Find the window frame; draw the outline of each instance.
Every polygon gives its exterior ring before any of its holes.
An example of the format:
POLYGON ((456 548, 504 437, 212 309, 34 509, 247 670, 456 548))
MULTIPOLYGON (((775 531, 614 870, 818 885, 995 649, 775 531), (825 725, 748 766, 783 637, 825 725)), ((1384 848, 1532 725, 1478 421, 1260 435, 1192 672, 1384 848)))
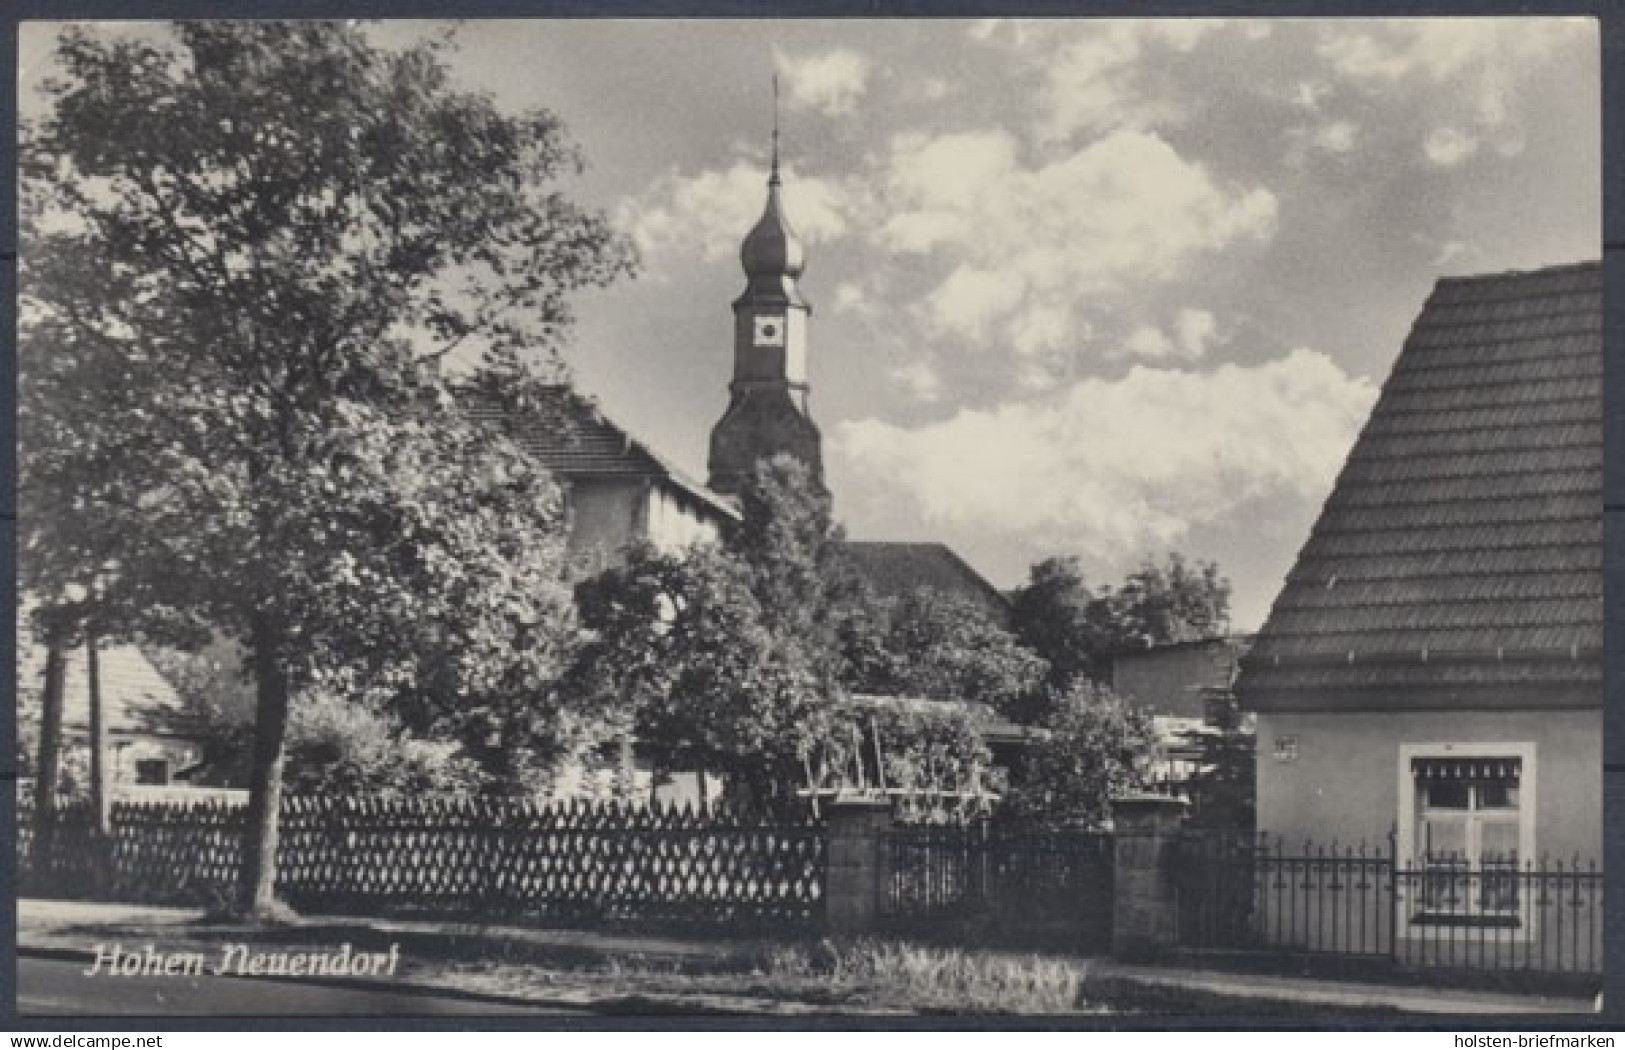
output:
POLYGON ((136 786, 168 787, 174 783, 174 764, 168 755, 149 755, 135 760, 132 765, 133 782, 136 786), (162 779, 155 781, 143 780, 145 772, 156 772, 161 774, 162 779))
MULTIPOLYGON (((1428 936, 1430 931, 1466 926, 1483 927, 1487 918, 1505 917, 1506 925, 1489 924, 1486 935, 1526 941, 1535 935, 1534 914, 1527 885, 1521 888, 1516 909, 1486 912, 1473 898, 1483 891, 1482 881, 1468 893, 1467 905, 1456 911, 1422 907, 1423 889, 1419 884, 1397 878, 1397 872, 1415 873, 1423 870, 1416 843, 1419 826, 1418 781, 1412 767, 1416 759, 1518 759, 1519 765, 1517 821, 1518 835, 1518 868, 1521 872, 1536 856, 1536 824, 1538 771, 1537 748, 1533 742, 1445 742, 1400 743, 1398 750, 1398 807, 1395 894, 1403 918, 1402 933, 1413 936, 1428 936)), ((1475 808, 1464 811, 1464 820, 1470 824, 1475 808)), ((1469 871, 1478 871, 1476 860, 1469 871)))

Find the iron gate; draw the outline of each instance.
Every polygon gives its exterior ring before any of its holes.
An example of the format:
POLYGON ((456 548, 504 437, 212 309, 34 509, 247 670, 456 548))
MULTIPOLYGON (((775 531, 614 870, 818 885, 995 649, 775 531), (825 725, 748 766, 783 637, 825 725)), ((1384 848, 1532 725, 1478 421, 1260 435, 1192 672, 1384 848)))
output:
POLYGON ((953 937, 974 935, 978 941, 1025 947, 1047 947, 1075 951, 1105 951, 1110 943, 1113 883, 1113 840, 1109 833, 1072 829, 1028 829, 1004 827, 986 821, 967 824, 896 826, 887 838, 887 890, 884 900, 889 927, 919 935, 953 937))

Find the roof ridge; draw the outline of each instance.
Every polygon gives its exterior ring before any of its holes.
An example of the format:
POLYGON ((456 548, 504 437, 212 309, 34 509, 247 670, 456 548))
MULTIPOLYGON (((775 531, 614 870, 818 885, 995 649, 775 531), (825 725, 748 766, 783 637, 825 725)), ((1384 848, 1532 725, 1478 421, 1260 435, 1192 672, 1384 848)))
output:
MULTIPOLYGON (((587 415, 587 422, 607 428, 622 440, 625 455, 636 453, 673 483, 696 498, 733 517, 737 517, 737 509, 720 494, 713 491, 631 429, 609 415, 596 396, 581 390, 569 382, 540 383, 540 389, 563 400, 561 407, 566 414, 576 410, 587 415)), ((488 398, 481 398, 480 408, 502 414, 502 405, 491 403, 488 398)), ((481 392, 474 388, 467 388, 466 393, 479 397, 481 392)), ((569 435, 569 440, 580 442, 581 435, 577 433, 569 435)))
POLYGON ((1509 269, 1491 273, 1439 275, 1438 282, 1465 283, 1484 283, 1519 278, 1530 278, 1540 276, 1553 276, 1564 273, 1602 269, 1602 259, 1594 258, 1536 267, 1531 269, 1509 269))

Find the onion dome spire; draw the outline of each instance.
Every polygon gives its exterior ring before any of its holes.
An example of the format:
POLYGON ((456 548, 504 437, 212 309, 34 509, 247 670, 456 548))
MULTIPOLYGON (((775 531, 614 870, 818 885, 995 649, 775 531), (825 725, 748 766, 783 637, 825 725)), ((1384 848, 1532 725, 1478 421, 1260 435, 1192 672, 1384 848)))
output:
POLYGON ((773 79, 774 93, 774 116, 771 160, 766 207, 761 218, 745 239, 741 248, 741 262, 747 277, 799 277, 804 269, 805 256, 802 244, 784 211, 780 196, 781 181, 779 152, 778 81, 776 74, 773 79))

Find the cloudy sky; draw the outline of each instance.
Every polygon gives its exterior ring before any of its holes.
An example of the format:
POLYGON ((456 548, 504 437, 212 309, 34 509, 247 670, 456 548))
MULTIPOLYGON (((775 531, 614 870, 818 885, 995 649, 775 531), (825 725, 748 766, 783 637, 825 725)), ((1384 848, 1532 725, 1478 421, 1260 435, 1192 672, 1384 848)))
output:
MULTIPOLYGON (((1096 580, 1115 582, 1143 556, 1173 550, 1217 561, 1234 583, 1237 627, 1260 622, 1436 276, 1526 269, 1600 254, 1598 37, 1590 20, 1360 20, 1226 21, 471 21, 460 30, 458 76, 514 108, 544 106, 562 115, 590 164, 569 192, 609 212, 641 250, 639 278, 582 298, 573 364, 580 383, 618 420, 703 478, 707 435, 724 406, 731 358, 731 301, 743 287, 736 248, 762 208, 775 72, 781 77, 786 209, 807 243, 812 401, 839 515, 858 539, 943 539, 1002 587, 1018 583, 1037 558, 1077 553, 1096 580)), ((23 27, 24 89, 45 70, 50 29, 23 27)), ((399 42, 432 27, 401 21, 375 31, 399 42)))

